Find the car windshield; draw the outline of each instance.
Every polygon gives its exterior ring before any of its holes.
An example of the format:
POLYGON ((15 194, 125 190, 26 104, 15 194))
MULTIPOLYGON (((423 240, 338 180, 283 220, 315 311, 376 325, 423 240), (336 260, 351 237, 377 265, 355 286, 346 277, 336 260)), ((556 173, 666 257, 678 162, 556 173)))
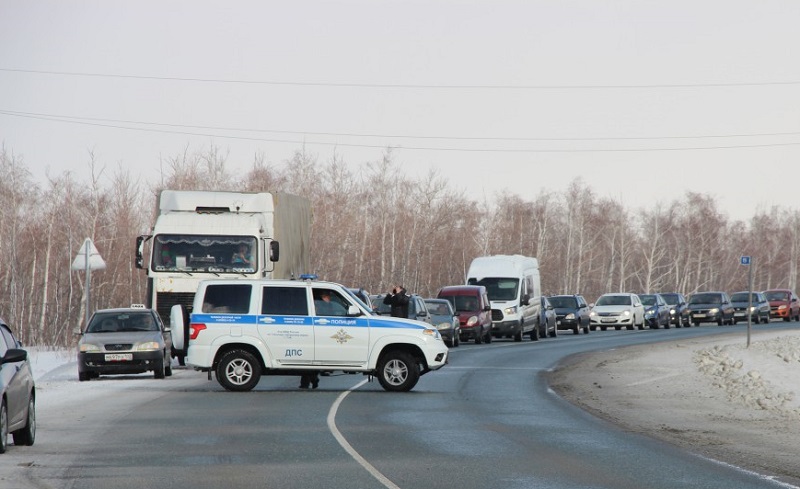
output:
POLYGON ((453 316, 452 310, 450 306, 448 301, 444 300, 445 301, 425 301, 429 311, 431 315, 444 316, 453 316))
POLYGON ((134 332, 137 331, 158 331, 159 328, 153 316, 150 312, 117 312, 115 313, 98 313, 94 315, 86 331, 88 333, 134 332))
POLYGON ((663 299, 664 299, 667 304, 672 305, 678 304, 679 300, 678 294, 661 294, 663 299))
POLYGON ((768 301, 789 301, 789 293, 782 291, 773 291, 771 292, 766 292, 765 294, 768 301))
POLYGON ((573 297, 550 297, 549 300, 551 304, 554 308, 577 308, 577 300, 573 297))
POLYGON ((631 297, 627 295, 605 295, 600 297, 596 303, 596 305, 600 306, 617 305, 631 305, 631 297))
POLYGON ((487 277, 477 281, 474 279, 469 279, 469 285, 481 285, 486 287, 490 301, 507 301, 516 299, 518 294, 519 279, 507 278, 487 277))
POLYGON ((700 293, 692 296, 689 301, 690 304, 722 304, 722 299, 720 294, 708 294, 700 293))
POLYGON ((641 295, 639 296, 641 301, 643 305, 651 306, 656 304, 657 300, 655 295, 650 295, 644 294, 646 295, 641 295))
POLYGON ((749 295, 747 292, 743 292, 739 293, 735 293, 731 295, 731 302, 749 302, 752 298, 752 302, 758 302, 758 295, 754 293, 749 295))
POLYGON ((440 298, 447 300, 455 310, 457 312, 476 312, 478 309, 478 298, 473 295, 453 295, 449 296, 441 296, 440 298))

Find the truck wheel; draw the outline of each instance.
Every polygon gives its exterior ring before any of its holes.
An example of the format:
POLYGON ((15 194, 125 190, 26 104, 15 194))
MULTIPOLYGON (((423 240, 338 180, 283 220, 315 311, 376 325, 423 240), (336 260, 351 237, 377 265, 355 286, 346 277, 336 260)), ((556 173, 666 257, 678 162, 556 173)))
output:
MULTIPOLYGON (((521 342, 523 338, 523 336, 522 325, 520 325, 520 329, 516 332, 513 338, 515 342, 521 342)), ((533 328, 538 330, 538 325, 537 325, 533 328)))
POLYGON ((540 334, 538 326, 536 326, 530 333, 530 337, 531 341, 538 341, 540 338, 540 334))
POLYGON ((227 390, 232 391, 248 391, 253 389, 257 385, 260 380, 261 374, 260 364, 254 355, 244 350, 231 350, 223 355, 218 364, 216 371, 217 379, 220 385, 227 390))
POLYGON ((92 378, 91 377, 90 373, 86 372, 79 372, 79 381, 83 382, 84 381, 88 381, 92 378))
POLYGON ((418 381, 420 376, 418 366, 413 356, 406 352, 401 350, 395 350, 385 353, 381 358, 377 367, 377 375, 380 383, 386 391, 403 392, 409 391, 415 386, 418 381))
POLYGON ((24 427, 12 433, 15 446, 33 446, 35 439, 36 426, 35 405, 35 400, 32 394, 28 404, 28 414, 26 424, 24 427))

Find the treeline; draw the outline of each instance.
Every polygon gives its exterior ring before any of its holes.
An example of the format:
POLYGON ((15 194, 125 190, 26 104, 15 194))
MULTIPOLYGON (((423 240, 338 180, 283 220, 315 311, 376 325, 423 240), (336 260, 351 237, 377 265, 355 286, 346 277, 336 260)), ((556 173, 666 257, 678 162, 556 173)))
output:
POLYGON ((186 152, 162 161, 159 181, 142 183, 123 168, 109 169, 89 154, 86 175, 79 178, 70 173, 49 177, 46 182, 34 181, 22 158, 2 147, 0 159, 0 245, 0 314, 27 344, 66 346, 74 344, 73 330, 85 320, 84 273, 71 271, 71 264, 85 238, 91 237, 108 266, 91 274, 91 309, 126 306, 145 301, 146 273, 134 267, 134 238, 150 231, 156 208, 156 194, 162 188, 243 191, 287 191, 312 199, 312 269, 322 278, 379 293, 399 281, 409 290, 429 297, 442 286, 461 283, 473 257, 492 254, 522 254, 539 258, 544 293, 582 293, 590 302, 607 291, 637 292, 718 290, 733 291, 747 289, 747 269, 739 265, 740 255, 753 256, 753 288, 796 287, 800 244, 800 210, 775 208, 753 216, 749 222, 730 221, 709 195, 689 193, 669 204, 638 211, 628 210, 615 200, 597 196, 589 185, 577 178, 562 192, 543 191, 537 195, 498 195, 479 200, 454 189, 445 176, 434 171, 418 178, 405 175, 388 150, 381 159, 353 170, 336 156, 325 160, 301 150, 282 164, 269 164, 257 155, 246 175, 231 175, 226 165, 226 155, 215 148, 199 153, 186 152))

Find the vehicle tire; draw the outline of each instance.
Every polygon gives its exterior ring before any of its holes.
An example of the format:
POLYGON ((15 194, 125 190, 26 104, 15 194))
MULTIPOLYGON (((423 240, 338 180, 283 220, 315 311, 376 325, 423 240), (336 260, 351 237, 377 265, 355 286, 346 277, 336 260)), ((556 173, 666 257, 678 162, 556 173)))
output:
POLYGON ((595 331, 597 330, 597 326, 590 325, 589 328, 591 331, 595 331))
POLYGON ((579 329, 580 329, 577 324, 576 325, 573 329, 573 334, 575 335, 579 334, 579 329))
POLYGON ((537 325, 530 333, 530 337, 531 341, 538 341, 540 338, 540 334, 538 326, 537 325))
POLYGON ((415 386, 419 379, 420 375, 418 365, 413 356, 406 352, 401 350, 393 350, 383 354, 378 363, 377 368, 377 376, 381 385, 386 391, 401 392, 406 392, 411 390, 415 386))
POLYGON ((557 325, 554 324, 553 327, 552 332, 549 333, 549 337, 554 338, 556 338, 558 335, 558 329, 557 325))
POLYGON ((476 345, 478 344, 482 344, 483 340, 483 337, 479 331, 477 334, 476 332, 475 338, 474 340, 476 345))
POLYGON ((460 345, 460 337, 458 333, 455 333, 453 339, 453 343, 454 347, 459 347, 460 345))
MULTIPOLYGON (((522 325, 520 325, 520 329, 516 332, 513 338, 514 342, 520 342, 523 340, 523 336, 522 325)), ((534 325, 534 329, 538 330, 538 325, 534 325)))
POLYGON ((165 377, 165 363, 163 358, 159 360, 161 361, 156 362, 155 367, 153 371, 154 378, 157 379, 164 379, 165 377))
POLYGON ((35 440, 36 426, 35 404, 35 400, 32 393, 28 405, 28 414, 26 424, 24 427, 12 433, 15 446, 32 446, 35 440))
POLYGON ((694 321, 693 324, 695 327, 699 327, 700 326, 700 322, 698 321, 694 321))
POLYGON ((621 325, 617 325, 616 327, 615 325, 615 330, 619 331, 620 329, 621 331, 621 325))
POLYGON ((6 403, 5 399, 2 399, 0 403, 0 454, 5 453, 7 449, 8 439, 8 415, 6 403))
POLYGON ((590 328, 589 326, 585 326, 584 328, 583 326, 583 330, 584 334, 589 334, 590 330, 590 328))
POLYGON ((216 369, 217 380, 222 387, 230 391, 248 391, 253 389, 257 385, 260 380, 261 374, 261 367, 259 362, 255 356, 246 350, 236 349, 226 352, 221 358, 216 369))
POLYGON ((671 327, 671 321, 668 319, 665 324, 664 327, 664 329, 670 329, 671 327))
POLYGON ((88 381, 92 378, 89 372, 79 372, 79 381, 83 382, 84 381, 88 381))
POLYGON ((605 331, 607 330, 607 326, 600 326, 601 331, 605 331))

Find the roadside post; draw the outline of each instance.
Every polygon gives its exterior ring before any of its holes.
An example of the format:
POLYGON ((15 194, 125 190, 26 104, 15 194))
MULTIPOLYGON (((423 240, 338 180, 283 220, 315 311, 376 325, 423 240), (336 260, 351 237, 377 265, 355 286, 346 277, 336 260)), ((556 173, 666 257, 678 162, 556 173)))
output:
POLYGON ((751 256, 741 256, 740 260, 740 264, 748 267, 748 296, 747 319, 747 336, 746 347, 749 348, 751 342, 752 304, 752 263, 751 256))
POLYGON ((76 271, 85 271, 86 277, 85 283, 86 311, 86 324, 88 324, 91 312, 90 309, 91 270, 102 270, 107 267, 99 252, 90 238, 86 238, 80 250, 74 259, 71 266, 71 270, 76 271))

